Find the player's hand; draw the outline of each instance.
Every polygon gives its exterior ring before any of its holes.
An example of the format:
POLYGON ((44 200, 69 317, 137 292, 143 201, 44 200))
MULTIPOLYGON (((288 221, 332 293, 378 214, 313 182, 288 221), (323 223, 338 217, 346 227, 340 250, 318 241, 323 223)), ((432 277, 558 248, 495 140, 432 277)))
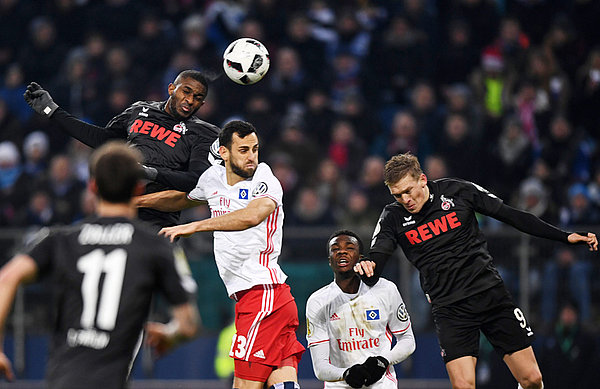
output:
POLYGON ((369 386, 380 380, 385 373, 389 364, 386 358, 379 356, 370 356, 362 365, 365 367, 369 373, 369 377, 365 380, 365 386, 369 386))
POLYGON ((365 367, 361 364, 357 364, 344 371, 343 378, 347 384, 354 388, 360 388, 364 386, 366 381, 369 377, 369 373, 365 367))
POLYGON ((568 242, 572 244, 580 243, 584 243, 588 245, 590 251, 598 251, 598 241, 596 236, 594 233, 588 232, 587 235, 584 233, 573 233, 568 236, 568 242))
POLYGON ((0 352, 0 377, 4 376, 9 381, 14 381, 15 377, 13 372, 11 363, 7 356, 3 353, 0 352))
POLYGON ((173 337, 172 333, 172 329, 170 329, 168 324, 166 324, 155 322, 148 322, 145 327, 146 333, 146 344, 150 346, 154 351, 156 355, 160 357, 165 354, 172 349, 175 343, 174 335, 173 337))
POLYGON ((192 222, 187 224, 179 225, 171 227, 167 227, 163 228, 159 231, 159 235, 163 235, 170 239, 171 242, 174 242, 175 239, 179 237, 188 237, 196 232, 192 222))
POLYGON ((376 263, 372 261, 368 260, 363 260, 359 262, 354 266, 354 271, 357 273, 362 276, 371 277, 373 276, 375 267, 376 267, 376 263))
POLYGON ((46 117, 51 117, 58 107, 58 106, 52 99, 49 93, 45 90, 38 84, 35 82, 31 82, 28 86, 23 96, 28 105, 37 113, 46 117))

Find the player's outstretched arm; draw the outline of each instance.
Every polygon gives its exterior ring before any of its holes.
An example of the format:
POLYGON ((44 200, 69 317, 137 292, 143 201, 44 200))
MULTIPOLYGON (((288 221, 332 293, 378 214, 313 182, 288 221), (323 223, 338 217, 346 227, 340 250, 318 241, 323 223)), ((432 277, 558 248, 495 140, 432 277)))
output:
POLYGON ((0 377, 4 376, 10 381, 14 380, 14 376, 10 362, 3 351, 3 343, 5 323, 13 303, 17 289, 21 283, 31 280, 37 273, 37 265, 33 259, 26 255, 17 255, 0 269, 0 377))
POLYGON ((155 351, 158 356, 164 355, 178 345, 183 342, 191 339, 197 335, 200 320, 200 316, 195 304, 190 302, 174 307, 172 312, 173 318, 168 324, 153 322, 146 323, 146 341, 155 351))
POLYGON ((37 113, 58 123, 61 129, 71 136, 89 146, 95 148, 111 139, 126 139, 127 135, 126 131, 115 128, 108 128, 92 125, 84 122, 76 118, 58 106, 53 100, 50 94, 35 82, 31 82, 28 86, 23 96, 28 105, 37 113))
POLYGON ((568 243, 575 244, 584 243, 588 245, 590 251, 598 251, 598 242, 597 238, 595 234, 590 232, 585 233, 573 233, 568 236, 568 243))
POLYGON ((189 199, 186 193, 174 190, 167 190, 158 192, 150 193, 139 196, 135 196, 133 199, 135 206, 139 208, 151 208, 165 212, 174 212, 200 205, 202 202, 189 199))
POLYGON ((209 231, 241 231, 256 226, 266 219, 276 208, 276 202, 269 198, 264 197, 253 200, 243 209, 212 218, 202 220, 186 224, 163 228, 159 232, 160 235, 164 235, 169 238, 172 242, 178 237, 188 237, 196 232, 209 231))

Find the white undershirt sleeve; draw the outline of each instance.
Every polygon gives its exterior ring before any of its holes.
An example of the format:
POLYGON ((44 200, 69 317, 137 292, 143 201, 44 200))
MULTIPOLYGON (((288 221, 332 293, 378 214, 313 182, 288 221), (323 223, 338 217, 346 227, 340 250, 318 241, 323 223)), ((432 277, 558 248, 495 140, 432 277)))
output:
POLYGON ((309 348, 310 350, 313 367, 313 369, 318 380, 325 381, 339 381, 343 380, 343 374, 346 369, 334 366, 329 363, 329 343, 327 342, 317 344, 313 345, 309 348))
POLYGON ((389 350, 384 351, 381 355, 391 364, 396 364, 401 362, 411 355, 415 351, 416 345, 414 335, 410 326, 402 333, 394 334, 396 338, 396 344, 389 350))

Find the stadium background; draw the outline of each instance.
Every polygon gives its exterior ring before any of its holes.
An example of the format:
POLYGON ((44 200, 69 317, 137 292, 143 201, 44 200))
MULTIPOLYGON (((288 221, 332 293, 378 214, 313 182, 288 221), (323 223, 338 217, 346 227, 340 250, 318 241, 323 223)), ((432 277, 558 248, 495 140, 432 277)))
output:
MULTIPOLYGON (((197 116, 220 126, 232 117, 253 121, 262 136, 261 160, 268 162, 283 185, 286 217, 282 263, 299 306, 301 321, 307 296, 332 279, 325 257, 325 239, 338 227, 357 229, 367 242, 382 206, 393 200, 380 180, 384 161, 395 153, 410 151, 419 156, 429 177, 454 176, 477 181, 512 205, 529 211, 568 230, 596 229, 600 223, 600 159, 598 110, 600 106, 600 2, 589 0, 495 0, 314 1, 285 0, 205 1, 181 0, 59 0, 53 1, 1 0, 0 11, 0 264, 40 226, 73 223, 93 211, 93 201, 85 189, 88 149, 35 116, 21 97, 28 82, 36 81, 49 90, 56 102, 70 113, 101 126, 136 100, 165 100, 167 84, 184 68, 202 69, 213 76, 207 100, 197 116), (263 80, 252 86, 237 86, 221 74, 221 55, 228 42, 242 36, 258 38, 271 53, 271 68, 263 80)), ((528 237, 483 216, 479 222, 489 238, 491 250, 509 288, 537 330, 535 349, 546 376, 561 365, 561 374, 592 378, 600 373, 580 366, 598 366, 600 268, 596 255, 528 237), (585 339, 576 339, 577 353, 556 354, 552 347, 559 307, 569 300, 579 307, 585 339)), ((211 257, 211 237, 208 233, 183 241, 200 288, 198 303, 204 322, 202 337, 155 364, 147 355, 135 364, 134 385, 167 385, 146 379, 216 380, 212 362, 218 332, 229 322, 232 309, 211 257)), ((417 351, 411 359, 396 368, 408 387, 443 387, 445 374, 426 305, 413 270, 403 260, 386 269, 386 276, 398 282, 409 309, 417 336, 417 351)), ((7 330, 6 350, 15 360, 22 382, 33 387, 43 374, 48 317, 47 297, 42 284, 22 290, 7 330)), ((506 387, 507 371, 484 343, 478 369, 480 387, 506 387)), ((304 387, 317 386, 306 353, 299 373, 304 387)), ((206 217, 207 210, 200 207, 183 214, 183 221, 206 217)), ((218 381, 202 381, 202 388, 218 381)), ((304 342, 304 328, 297 335, 304 342)))

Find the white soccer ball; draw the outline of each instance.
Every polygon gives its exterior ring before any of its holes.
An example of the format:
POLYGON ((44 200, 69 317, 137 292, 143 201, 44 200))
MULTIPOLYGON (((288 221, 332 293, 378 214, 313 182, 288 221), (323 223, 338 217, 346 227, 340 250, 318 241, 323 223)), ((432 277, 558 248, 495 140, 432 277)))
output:
POLYGON ((233 81, 242 85, 248 85, 253 84, 261 80, 268 70, 270 65, 269 53, 263 44, 257 40, 252 38, 241 38, 232 42, 226 49, 223 55, 223 67, 226 75, 233 81))

